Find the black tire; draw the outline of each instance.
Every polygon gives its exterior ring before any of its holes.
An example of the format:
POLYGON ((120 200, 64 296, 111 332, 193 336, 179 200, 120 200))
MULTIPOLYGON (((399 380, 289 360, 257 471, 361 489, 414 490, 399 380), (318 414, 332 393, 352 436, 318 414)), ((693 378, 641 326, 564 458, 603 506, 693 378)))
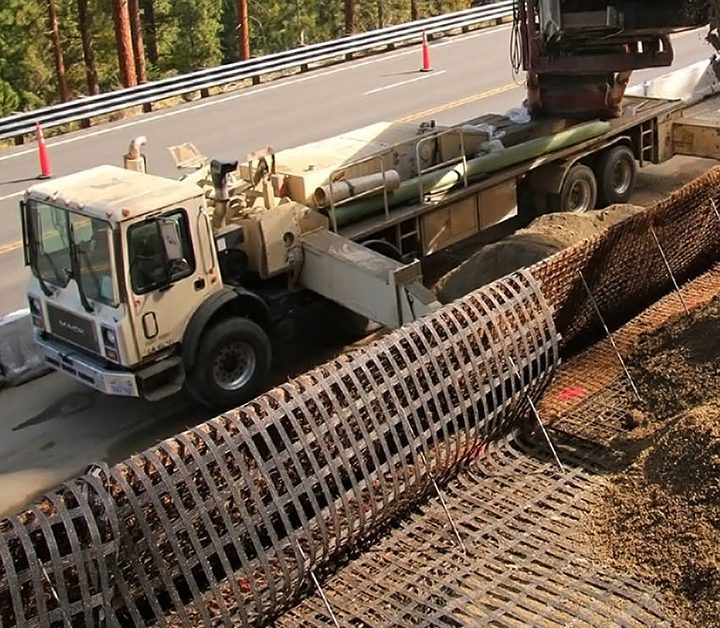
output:
POLYGON ((584 213, 595 208, 597 201, 597 184, 595 176, 591 168, 581 164, 575 164, 568 171, 563 182, 560 194, 560 211, 564 212, 579 213, 584 213))
POLYGON ((596 167, 596 172, 598 184, 598 207, 604 207, 618 203, 627 203, 633 193, 637 168, 633 152, 630 148, 624 145, 618 145, 606 150, 601 154, 596 167))
POLYGON ((253 398, 259 391, 269 371, 272 361, 272 350, 270 341, 264 330, 253 321, 243 318, 232 318, 220 322, 205 332, 201 340, 194 364, 188 378, 188 390, 198 402, 217 408, 224 409, 237 406, 253 398))
POLYGON ((369 249, 396 261, 401 262, 402 260, 402 254, 396 246, 384 239, 375 239, 362 242, 362 245, 369 249))

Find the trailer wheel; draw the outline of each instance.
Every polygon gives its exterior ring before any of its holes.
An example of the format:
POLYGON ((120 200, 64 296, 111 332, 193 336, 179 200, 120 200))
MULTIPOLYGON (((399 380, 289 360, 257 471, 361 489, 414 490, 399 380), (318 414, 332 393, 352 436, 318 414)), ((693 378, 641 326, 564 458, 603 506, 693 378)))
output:
POLYGON ((222 321, 209 329, 202 338, 195 362, 189 376, 189 391, 202 403, 223 409, 239 405, 251 399, 259 390, 270 368, 272 360, 272 350, 269 338, 263 329, 256 323, 248 319, 239 317, 222 321))
POLYGON ((575 164, 568 171, 563 182, 560 194, 560 211, 565 212, 580 213, 584 213, 595 208, 597 200, 597 184, 595 176, 592 169, 582 164, 575 164))
POLYGON ((627 203, 631 197, 634 187, 637 169, 635 159, 632 150, 624 145, 618 145, 603 152, 598 161, 596 169, 598 180, 598 192, 599 206, 603 207, 618 203, 627 203))

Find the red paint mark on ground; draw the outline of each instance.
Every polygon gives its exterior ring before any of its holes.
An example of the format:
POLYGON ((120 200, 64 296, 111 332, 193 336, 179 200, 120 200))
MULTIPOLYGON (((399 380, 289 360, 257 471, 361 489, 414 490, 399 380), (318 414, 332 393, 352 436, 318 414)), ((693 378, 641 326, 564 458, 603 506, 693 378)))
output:
POLYGON ((562 400, 568 400, 581 398, 585 396, 587 391, 583 388, 573 386, 564 389, 558 393, 558 397, 562 400))

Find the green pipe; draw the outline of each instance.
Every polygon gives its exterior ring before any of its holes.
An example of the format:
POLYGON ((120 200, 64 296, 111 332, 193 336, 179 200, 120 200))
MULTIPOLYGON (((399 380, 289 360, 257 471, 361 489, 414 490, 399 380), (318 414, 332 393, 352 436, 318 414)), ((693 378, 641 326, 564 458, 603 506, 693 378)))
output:
MULTIPOLYGON (((610 122, 600 121, 591 121, 555 134, 541 137, 466 161, 468 181, 478 177, 582 142, 603 135, 611 130, 610 122)), ((388 205, 394 207, 419 198, 421 184, 425 194, 449 189, 463 182, 463 162, 455 165, 402 182, 397 190, 388 194, 388 205)), ((380 195, 352 202, 335 209, 337 226, 341 228, 384 210, 384 198, 380 195)))

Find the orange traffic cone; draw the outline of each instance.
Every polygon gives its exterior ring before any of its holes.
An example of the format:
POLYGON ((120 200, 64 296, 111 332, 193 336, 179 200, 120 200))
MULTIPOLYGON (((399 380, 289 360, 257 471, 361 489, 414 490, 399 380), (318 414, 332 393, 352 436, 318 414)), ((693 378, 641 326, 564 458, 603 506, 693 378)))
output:
POLYGON ((424 31, 423 33, 422 54, 422 66, 420 70, 422 72, 428 72, 432 70, 430 62, 430 58, 429 45, 427 35, 424 31))
POLYGON ((41 126, 39 122, 36 122, 36 137, 38 144, 38 151, 41 173, 37 178, 42 179, 50 178, 51 176, 50 162, 41 126))

